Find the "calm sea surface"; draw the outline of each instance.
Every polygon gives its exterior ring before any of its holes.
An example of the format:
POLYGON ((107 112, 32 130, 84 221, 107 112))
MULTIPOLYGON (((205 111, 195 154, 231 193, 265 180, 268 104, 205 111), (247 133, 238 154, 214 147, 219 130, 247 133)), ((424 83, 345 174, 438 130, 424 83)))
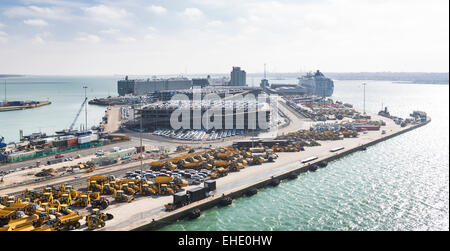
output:
MULTIPOLYGON (((367 81, 366 92, 366 110, 372 112, 378 112, 383 104, 388 107, 392 114, 405 117, 413 110, 425 110, 434 120, 426 126, 369 148, 366 152, 359 152, 333 162, 326 168, 313 173, 302 174, 297 180, 283 182, 279 187, 263 189, 254 197, 237 199, 230 207, 213 209, 203 212, 201 217, 192 221, 181 221, 162 230, 449 230, 449 85, 398 84, 389 82, 375 82, 367 81)), ((70 126, 84 98, 83 85, 89 86, 87 94, 89 98, 117 95, 117 77, 24 77, 7 79, 7 100, 50 100, 52 105, 35 109, 0 113, 0 136, 4 136, 7 142, 18 140, 20 128, 27 134, 40 131, 50 133, 70 126)), ((335 81, 334 99, 354 104, 359 109, 363 109, 363 90, 360 81, 335 81)), ((97 125, 104 114, 105 107, 89 106, 89 126, 97 125)), ((0 79, 0 100, 4 99, 3 79, 0 79)), ((76 128, 84 121, 84 111, 80 116, 76 128)), ((247 80, 256 84, 260 80, 247 80)), ((297 80, 286 80, 293 83, 297 80)))
MULTIPOLYGON (((19 141, 19 130, 22 129, 25 135, 37 132, 53 133, 56 131, 64 129, 70 126, 82 104, 85 95, 83 86, 88 86, 87 95, 89 99, 96 97, 105 97, 109 95, 117 95, 117 78, 113 77, 24 77, 0 79, 0 100, 4 101, 4 82, 6 79, 7 101, 18 100, 52 101, 51 105, 33 109, 17 111, 4 112, 0 112, 0 136, 4 136, 6 142, 19 141)), ((104 107, 88 105, 88 124, 89 128, 100 123, 105 111, 104 107)), ((83 110, 74 129, 79 129, 81 124, 85 124, 84 110, 83 110)))

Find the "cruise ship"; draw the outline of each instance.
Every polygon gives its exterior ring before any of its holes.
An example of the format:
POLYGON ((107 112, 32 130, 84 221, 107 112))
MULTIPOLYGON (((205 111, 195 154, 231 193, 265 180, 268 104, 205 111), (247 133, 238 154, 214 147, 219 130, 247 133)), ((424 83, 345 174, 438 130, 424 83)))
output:
POLYGON ((331 97, 334 91, 334 82, 330 79, 324 76, 318 69, 316 73, 307 73, 306 75, 299 78, 299 84, 298 82, 299 87, 303 88, 305 89, 307 94, 311 94, 324 97, 331 97))

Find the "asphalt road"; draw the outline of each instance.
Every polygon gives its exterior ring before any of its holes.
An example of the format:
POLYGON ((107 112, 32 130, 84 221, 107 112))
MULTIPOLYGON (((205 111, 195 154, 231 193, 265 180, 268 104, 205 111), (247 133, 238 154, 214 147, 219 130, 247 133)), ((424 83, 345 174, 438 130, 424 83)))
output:
MULTIPOLYGON (((110 151, 114 147, 120 147, 121 149, 125 149, 133 147, 140 145, 139 139, 131 138, 131 140, 129 141, 122 142, 108 145, 95 148, 91 148, 78 151, 71 152, 66 154, 64 158, 72 157, 73 159, 78 153, 83 157, 93 155, 95 155, 95 152, 99 150, 110 151)), ((46 164, 48 160, 55 159, 55 155, 43 158, 30 160, 22 162, 15 163, 4 165, 0 165, 0 171, 7 171, 25 167, 34 166, 36 165, 36 162, 40 161, 41 165, 46 164)))

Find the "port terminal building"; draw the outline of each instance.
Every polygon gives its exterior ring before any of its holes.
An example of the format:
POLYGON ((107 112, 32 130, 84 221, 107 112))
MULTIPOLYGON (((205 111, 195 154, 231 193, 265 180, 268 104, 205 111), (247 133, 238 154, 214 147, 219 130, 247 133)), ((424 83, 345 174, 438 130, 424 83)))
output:
MULTIPOLYGON (((145 130, 150 131, 162 128, 172 129, 171 120, 173 113, 178 109, 180 115, 179 120, 187 118, 180 118, 188 114, 188 122, 186 128, 183 125, 183 129, 214 129, 218 130, 227 129, 248 129, 246 130, 267 129, 264 123, 270 123, 271 119, 271 111, 269 103, 260 104, 247 102, 228 104, 224 101, 213 104, 202 104, 189 102, 179 103, 168 102, 161 104, 151 104, 137 110, 137 116, 142 118, 142 125, 145 130), (215 122, 216 114, 210 116, 211 124, 206 124, 201 123, 205 113, 213 109, 218 112, 220 118, 215 122), (258 121, 263 118, 266 121, 258 121)), ((139 117, 132 127, 138 128, 140 125, 139 117)))
MULTIPOLYGON (((180 78, 158 79, 139 79, 131 80, 126 77, 125 80, 118 80, 118 90, 119 96, 133 95, 136 96, 144 95, 160 91, 165 91, 191 89, 193 85, 193 80, 185 78, 180 78)), ((195 80, 196 83, 200 82, 200 85, 205 83, 199 80, 195 80)))

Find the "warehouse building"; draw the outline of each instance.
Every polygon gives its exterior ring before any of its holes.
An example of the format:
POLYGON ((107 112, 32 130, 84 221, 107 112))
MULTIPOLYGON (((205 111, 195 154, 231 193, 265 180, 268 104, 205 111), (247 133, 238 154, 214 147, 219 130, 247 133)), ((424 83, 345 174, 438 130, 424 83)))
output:
POLYGON ((265 126, 271 121, 271 110, 269 105, 265 103, 260 105, 246 103, 229 105, 222 103, 217 105, 220 116, 219 121, 214 121, 216 116, 211 116, 211 124, 206 125, 202 123, 202 119, 205 113, 216 107, 214 105, 196 104, 189 103, 183 104, 171 104, 167 103, 161 104, 152 104, 138 111, 138 115, 142 116, 142 121, 143 127, 147 130, 154 130, 158 128, 162 128, 173 129, 170 120, 173 113, 177 111, 184 114, 189 114, 189 120, 186 126, 181 126, 185 129, 215 129, 219 130, 224 129, 243 129, 254 130, 259 129, 266 130, 265 126), (260 117, 265 119, 265 121, 259 121, 260 117))
POLYGON ((193 85, 193 81, 186 78, 177 78, 161 79, 129 80, 127 76, 124 80, 118 80, 118 92, 120 96, 131 95, 139 96, 140 95, 145 95, 149 93, 153 93, 159 91, 167 91, 176 90, 191 89, 193 85))

